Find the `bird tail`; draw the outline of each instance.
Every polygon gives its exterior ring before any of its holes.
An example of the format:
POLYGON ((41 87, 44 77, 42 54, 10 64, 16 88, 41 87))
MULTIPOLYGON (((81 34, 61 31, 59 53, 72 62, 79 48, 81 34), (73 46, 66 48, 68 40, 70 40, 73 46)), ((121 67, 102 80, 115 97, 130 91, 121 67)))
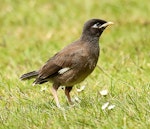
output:
POLYGON ((29 79, 34 78, 37 76, 38 76, 38 72, 37 71, 33 71, 22 75, 20 78, 21 80, 25 80, 29 79))

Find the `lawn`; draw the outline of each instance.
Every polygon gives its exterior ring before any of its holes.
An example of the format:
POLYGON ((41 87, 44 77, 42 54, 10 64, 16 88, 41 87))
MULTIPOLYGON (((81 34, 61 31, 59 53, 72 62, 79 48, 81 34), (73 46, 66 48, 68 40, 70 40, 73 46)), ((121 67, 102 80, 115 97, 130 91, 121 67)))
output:
POLYGON ((150 126, 150 32, 149 34, 150 26, 150 8, 148 0, 82 0, 71 0, 73 1, 58 0, 0 0, 0 129, 86 129, 148 129, 150 126), (76 102, 74 107, 68 105, 63 90, 60 88, 58 92, 61 105, 63 109, 58 109, 51 94, 50 90, 52 83, 47 83, 42 85, 32 86, 33 80, 25 81, 20 81, 19 78, 22 74, 40 68, 48 59, 65 46, 79 38, 82 31, 83 23, 91 18, 97 18, 104 19, 108 21, 112 21, 116 24, 106 29, 100 40, 101 52, 97 67, 91 75, 81 83, 76 85, 71 93, 72 99, 76 102), (108 94, 104 96, 99 93, 103 90, 107 90, 108 94), (85 86, 84 90, 80 92, 77 90, 83 86, 85 86), (104 109, 101 108, 109 101, 109 105, 104 109), (113 109, 107 108, 113 104, 113 109))

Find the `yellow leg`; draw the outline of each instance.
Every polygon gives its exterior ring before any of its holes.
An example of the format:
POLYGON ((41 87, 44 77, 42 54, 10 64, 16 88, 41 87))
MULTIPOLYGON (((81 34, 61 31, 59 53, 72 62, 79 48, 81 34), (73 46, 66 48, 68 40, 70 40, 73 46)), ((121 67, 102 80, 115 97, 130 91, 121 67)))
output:
POLYGON ((67 97, 69 104, 72 105, 74 103, 71 101, 70 92, 72 89, 72 87, 65 87, 65 94, 67 97))
POLYGON ((58 98, 57 91, 59 87, 60 86, 56 86, 54 84, 51 91, 56 103, 57 107, 60 108, 60 104, 58 98))

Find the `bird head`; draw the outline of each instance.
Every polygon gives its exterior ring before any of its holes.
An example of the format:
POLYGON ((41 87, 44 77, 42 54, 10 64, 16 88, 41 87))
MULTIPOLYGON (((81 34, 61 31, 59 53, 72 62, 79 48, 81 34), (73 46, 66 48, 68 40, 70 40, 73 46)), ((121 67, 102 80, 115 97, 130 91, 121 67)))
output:
POLYGON ((105 30, 106 27, 113 24, 113 22, 108 22, 104 20, 98 19, 91 19, 87 21, 84 25, 82 35, 84 37, 96 38, 95 37, 99 38, 104 30, 105 30))

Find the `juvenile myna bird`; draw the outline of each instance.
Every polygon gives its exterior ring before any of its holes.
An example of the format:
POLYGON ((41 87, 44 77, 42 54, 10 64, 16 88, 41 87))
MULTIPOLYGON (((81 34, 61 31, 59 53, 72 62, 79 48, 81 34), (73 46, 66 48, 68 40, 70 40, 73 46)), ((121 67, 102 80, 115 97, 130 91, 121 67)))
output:
POLYGON ((70 96, 70 92, 75 84, 79 83, 85 79, 88 75, 90 75, 96 66, 98 60, 100 48, 99 47, 99 39, 101 35, 105 28, 113 23, 98 19, 89 19, 84 25, 82 33, 80 38, 76 41, 67 46, 59 52, 57 53, 51 58, 47 61, 45 65, 38 70, 27 73, 21 76, 20 79, 23 80, 34 78, 35 78, 33 85, 37 84, 41 84, 49 81, 53 82, 52 91, 52 93, 56 102, 57 107, 60 107, 59 100, 58 101, 57 91, 60 86, 65 86, 65 93, 67 97, 70 104, 72 104, 71 98, 70 96))

